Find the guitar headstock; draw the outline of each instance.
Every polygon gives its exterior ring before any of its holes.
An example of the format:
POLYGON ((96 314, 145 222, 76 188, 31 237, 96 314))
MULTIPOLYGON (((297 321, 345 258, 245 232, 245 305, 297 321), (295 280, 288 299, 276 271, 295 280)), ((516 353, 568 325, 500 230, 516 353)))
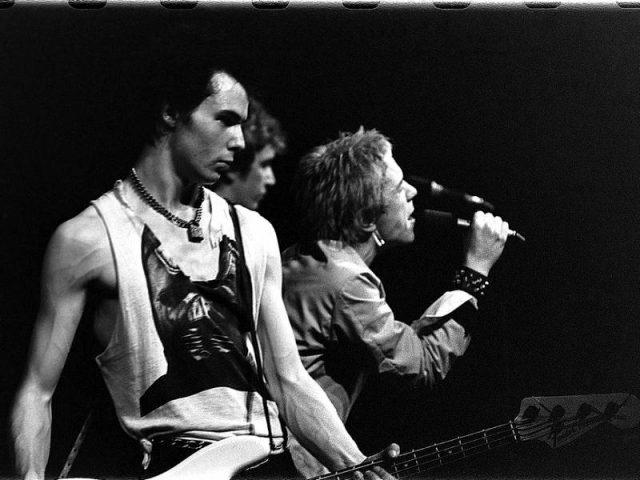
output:
POLYGON ((564 396, 528 397, 522 400, 519 414, 513 422, 514 429, 521 440, 531 440, 536 439, 544 442, 555 448, 567 444, 595 427, 606 422, 622 429, 636 427, 640 421, 640 401, 633 395, 625 393, 615 393, 611 394, 603 394, 564 396))

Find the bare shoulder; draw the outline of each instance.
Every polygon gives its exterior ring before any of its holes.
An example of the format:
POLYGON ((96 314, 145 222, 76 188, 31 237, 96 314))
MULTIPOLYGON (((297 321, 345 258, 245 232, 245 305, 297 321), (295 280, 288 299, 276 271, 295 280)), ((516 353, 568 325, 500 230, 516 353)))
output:
POLYGON ((52 237, 52 242, 71 249, 85 250, 86 249, 93 249, 103 244, 104 247, 108 247, 108 242, 107 233, 103 223, 96 211, 93 207, 88 207, 77 215, 58 226, 52 237))
POLYGON ((108 237, 104 224, 93 207, 88 207, 82 212, 58 226, 49 242, 45 259, 45 268, 74 277, 75 280, 81 280, 89 281, 104 277, 108 270, 114 268, 111 264, 111 255, 108 237))

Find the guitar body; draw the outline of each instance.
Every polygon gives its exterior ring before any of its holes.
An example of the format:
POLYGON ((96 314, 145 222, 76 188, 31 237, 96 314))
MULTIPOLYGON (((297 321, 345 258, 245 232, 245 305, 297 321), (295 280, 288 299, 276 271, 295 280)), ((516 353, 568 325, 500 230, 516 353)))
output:
MULTIPOLYGON (((267 459, 270 452, 268 444, 265 440, 254 436, 235 436, 218 441, 199 450, 169 470, 147 480, 229 480, 239 472, 261 463, 267 459)), ((66 480, 96 480, 81 478, 70 478, 66 480)))

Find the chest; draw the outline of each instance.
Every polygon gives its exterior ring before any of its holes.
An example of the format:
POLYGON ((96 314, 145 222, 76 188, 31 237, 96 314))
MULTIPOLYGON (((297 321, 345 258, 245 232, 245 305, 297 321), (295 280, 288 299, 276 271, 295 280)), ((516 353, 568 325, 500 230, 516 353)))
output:
MULTIPOLYGON (((151 233, 154 242, 158 242, 156 257, 161 258, 162 262, 180 270, 190 281, 207 281, 218 278, 220 274, 220 242, 223 232, 219 222, 212 221, 210 208, 203 211, 200 224, 205 238, 199 242, 189 241, 187 229, 175 225, 162 216, 150 209, 140 209, 135 212, 135 229, 144 232, 151 233)), ((120 305, 118 278, 126 269, 119 273, 112 246, 105 236, 105 244, 96 250, 96 267, 99 273, 92 289, 97 292, 100 300, 96 306, 94 318, 94 331, 104 345, 109 338, 113 329, 113 320, 117 318, 120 305)), ((235 237, 233 226, 228 218, 230 224, 224 230, 224 236, 235 237)), ((139 238, 137 246, 132 246, 135 250, 142 249, 142 242, 146 245, 156 245, 139 238)), ((128 254, 129 261, 136 261, 140 257, 135 254, 128 254)), ((128 253, 132 250, 128 247, 128 253)))
MULTIPOLYGON (((180 270, 193 281, 205 281, 217 278, 219 271, 219 258, 220 252, 219 245, 222 235, 222 229, 218 222, 212 221, 212 215, 210 210, 205 208, 202 213, 200 224, 204 239, 198 242, 190 240, 187 229, 176 225, 154 211, 148 209, 140 212, 139 216, 142 221, 160 243, 159 248, 166 259, 180 270)), ((224 232, 228 237, 234 238, 233 229, 224 232)))

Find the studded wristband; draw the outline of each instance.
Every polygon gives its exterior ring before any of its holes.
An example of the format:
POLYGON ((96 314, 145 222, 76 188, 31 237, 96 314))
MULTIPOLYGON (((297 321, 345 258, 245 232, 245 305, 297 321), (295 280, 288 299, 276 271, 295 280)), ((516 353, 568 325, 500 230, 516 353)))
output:
POLYGON ((452 284, 455 289, 463 290, 479 299, 484 297, 490 284, 488 278, 484 275, 470 268, 461 265, 454 273, 452 284))

